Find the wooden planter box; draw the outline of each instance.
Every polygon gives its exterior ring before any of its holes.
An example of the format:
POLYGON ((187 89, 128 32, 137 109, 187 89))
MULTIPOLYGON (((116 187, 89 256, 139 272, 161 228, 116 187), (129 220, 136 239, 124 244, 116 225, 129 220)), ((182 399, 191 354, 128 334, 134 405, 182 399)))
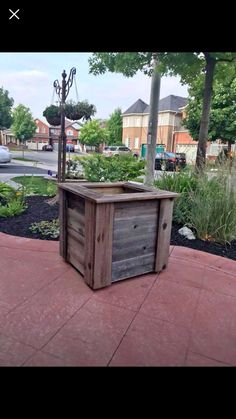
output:
POLYGON ((81 184, 69 183, 59 184, 60 202, 60 253, 63 258, 74 266, 84 277, 85 282, 93 289, 105 287, 116 281, 150 272, 159 272, 166 268, 168 263, 172 218, 173 201, 178 194, 146 187, 129 182, 117 182, 115 183, 85 183, 81 184))

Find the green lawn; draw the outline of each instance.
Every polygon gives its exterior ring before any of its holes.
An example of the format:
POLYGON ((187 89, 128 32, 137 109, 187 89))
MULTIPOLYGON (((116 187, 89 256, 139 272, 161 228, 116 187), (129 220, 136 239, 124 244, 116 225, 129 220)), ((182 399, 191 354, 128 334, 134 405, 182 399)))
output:
POLYGON ((39 176, 18 176, 20 177, 15 177, 10 180, 12 180, 22 185, 26 188, 26 194, 31 192, 32 193, 39 195, 45 195, 52 196, 56 195, 57 191, 57 185, 55 181, 48 180, 43 177, 39 176))

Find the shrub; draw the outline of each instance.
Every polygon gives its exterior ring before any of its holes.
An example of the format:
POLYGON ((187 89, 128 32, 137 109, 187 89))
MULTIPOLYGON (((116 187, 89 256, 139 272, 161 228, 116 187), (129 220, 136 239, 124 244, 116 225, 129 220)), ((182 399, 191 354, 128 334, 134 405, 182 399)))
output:
POLYGON ((175 201, 174 205, 173 220, 194 229, 198 238, 205 240, 213 241, 221 243, 229 243, 236 239, 236 191, 232 175, 224 166, 224 171, 219 171, 213 174, 205 173, 198 175, 191 173, 179 173, 172 175, 164 174, 162 179, 155 182, 155 186, 161 189, 177 192, 181 194, 175 201))
POLYGON ((188 224, 191 210, 191 198, 193 191, 197 189, 198 180, 197 176, 192 172, 187 172, 183 172, 170 174, 164 173, 161 179, 155 182, 155 186, 160 189, 179 193, 181 195, 175 199, 173 213, 173 220, 179 223, 184 224, 188 224))
POLYGON ((4 206, 0 205, 0 217, 9 217, 18 215, 22 213, 26 208, 25 202, 21 200, 23 199, 15 198, 10 201, 5 205, 4 206))
POLYGON ((194 228, 198 237, 204 240, 208 240, 223 243, 230 243, 231 241, 236 239, 236 193, 229 186, 227 177, 222 177, 218 175, 209 180, 203 178, 199 178, 198 186, 194 194, 190 196, 191 210, 188 222, 190 227, 194 228))
POLYGON ((0 183, 0 205, 6 205, 10 200, 15 198, 16 196, 16 190, 10 186, 4 183, 0 183))
POLYGON ((144 161, 139 161, 132 156, 128 155, 120 155, 116 156, 106 157, 103 155, 95 154, 85 158, 79 158, 79 162, 83 167, 86 180, 93 182, 105 182, 126 181, 133 180, 142 175, 144 167, 144 161))
POLYGON ((30 227, 28 228, 34 233, 39 233, 43 236, 47 236, 54 239, 59 237, 59 219, 55 219, 51 221, 42 221, 38 223, 32 223, 30 227))

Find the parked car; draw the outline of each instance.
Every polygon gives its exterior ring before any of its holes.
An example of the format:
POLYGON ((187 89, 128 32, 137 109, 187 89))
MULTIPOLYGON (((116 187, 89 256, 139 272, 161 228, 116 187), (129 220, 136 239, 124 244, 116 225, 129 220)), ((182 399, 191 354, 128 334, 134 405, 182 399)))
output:
POLYGON ((163 152, 161 153, 157 153, 155 159, 155 170, 176 171, 176 157, 175 153, 169 152, 163 152))
POLYGON ((133 155, 134 157, 138 157, 138 153, 134 152, 129 148, 125 146, 106 146, 103 151, 103 154, 106 156, 118 155, 129 154, 133 155))
POLYGON ((3 164, 8 163, 12 162, 11 161, 12 154, 9 152, 9 148, 5 146, 0 146, 0 164, 5 163, 3 164))
POLYGON ((186 167, 186 154, 184 153, 175 153, 176 157, 176 166, 180 168, 180 169, 186 167))
POLYGON ((42 149, 44 151, 53 151, 53 146, 49 144, 47 144, 43 146, 42 149))
POLYGON ((67 144, 66 145, 66 152, 74 152, 75 150, 74 144, 69 144, 71 143, 67 144))

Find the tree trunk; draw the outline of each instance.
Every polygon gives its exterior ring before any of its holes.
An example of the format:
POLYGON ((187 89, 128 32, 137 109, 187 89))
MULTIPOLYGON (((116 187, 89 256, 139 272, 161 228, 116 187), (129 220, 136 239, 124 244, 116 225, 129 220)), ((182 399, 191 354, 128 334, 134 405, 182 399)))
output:
POLYGON ((228 145, 227 149, 228 153, 228 157, 230 157, 231 151, 232 142, 229 140, 228 141, 228 145))
POLYGON ((156 54, 153 55, 153 72, 151 85, 150 100, 150 108, 148 129, 147 140, 147 155, 146 160, 147 158, 145 178, 144 184, 148 186, 152 186, 154 182, 155 159, 156 151, 157 126, 158 122, 158 111, 160 91, 160 85, 161 79, 160 75, 157 70, 158 63, 156 54))
POLYGON ((197 171, 204 169, 206 158, 206 150, 208 137, 209 117, 211 105, 213 86, 214 69, 215 69, 216 62, 215 58, 211 57, 209 53, 204 53, 206 61, 206 69, 204 89, 203 106, 200 127, 198 142, 197 154, 196 161, 196 167, 197 171))

